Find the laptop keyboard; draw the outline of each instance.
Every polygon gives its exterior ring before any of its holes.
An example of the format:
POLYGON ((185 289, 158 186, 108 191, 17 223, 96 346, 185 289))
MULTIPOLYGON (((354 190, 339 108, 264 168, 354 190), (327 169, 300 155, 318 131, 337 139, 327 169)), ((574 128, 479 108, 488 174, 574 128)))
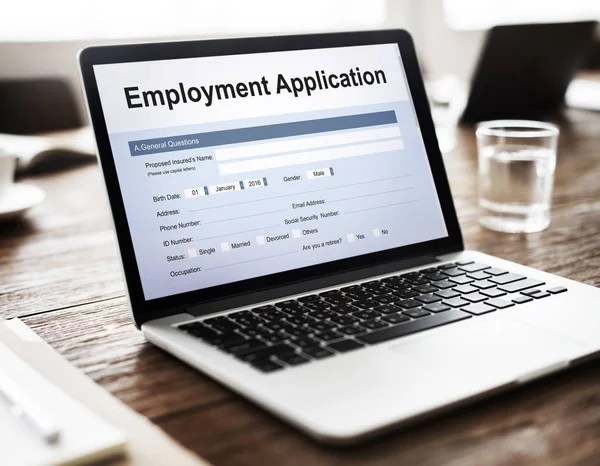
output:
POLYGON ((544 298, 567 291, 564 287, 547 287, 544 282, 502 269, 471 261, 462 261, 428 268, 292 299, 180 325, 179 329, 223 351, 263 372, 268 373, 308 363, 395 339, 411 334, 544 298))

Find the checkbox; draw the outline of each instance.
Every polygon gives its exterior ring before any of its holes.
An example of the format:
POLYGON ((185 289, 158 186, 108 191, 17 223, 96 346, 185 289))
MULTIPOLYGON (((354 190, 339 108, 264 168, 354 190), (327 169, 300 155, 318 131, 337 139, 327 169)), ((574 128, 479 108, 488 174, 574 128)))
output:
POLYGON ((378 228, 372 230, 374 237, 377 237, 381 236, 381 230, 378 228))
POLYGON ((264 245, 265 243, 265 237, 263 236, 257 236, 256 239, 257 244, 260 245, 264 245))
POLYGON ((221 244, 221 250, 222 252, 226 252, 230 251, 230 247, 229 243, 225 242, 224 242, 222 243, 221 244))
POLYGON ((293 237, 296 238, 300 238, 301 236, 301 231, 298 229, 293 229, 293 237))
POLYGON ((187 250, 189 259, 190 258, 194 258, 197 257, 197 250, 194 248, 192 248, 187 250))
POLYGON ((350 243, 354 242, 356 238, 355 235, 356 234, 351 233, 349 234, 347 234, 347 241, 350 243))

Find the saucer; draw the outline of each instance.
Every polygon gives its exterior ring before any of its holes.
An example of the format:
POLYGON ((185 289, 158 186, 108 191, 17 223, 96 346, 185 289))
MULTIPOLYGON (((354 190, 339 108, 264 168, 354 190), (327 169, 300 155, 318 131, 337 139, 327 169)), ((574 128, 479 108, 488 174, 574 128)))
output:
POLYGON ((24 213, 28 210, 40 204, 45 198, 45 192, 41 189, 35 186, 23 183, 18 183, 10 186, 0 200, 0 221, 11 219, 24 213))

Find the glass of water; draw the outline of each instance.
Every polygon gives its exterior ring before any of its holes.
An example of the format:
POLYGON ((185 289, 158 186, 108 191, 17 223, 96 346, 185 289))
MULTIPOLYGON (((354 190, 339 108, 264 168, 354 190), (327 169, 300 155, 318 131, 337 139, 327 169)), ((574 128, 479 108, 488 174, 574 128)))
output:
POLYGON ((479 162, 479 204, 481 211, 480 222, 483 226, 493 230, 515 233, 537 232, 546 229, 550 222, 550 209, 554 174, 556 163, 556 150, 559 131, 555 125, 543 122, 519 120, 498 120, 480 123, 477 127, 476 134, 479 162))

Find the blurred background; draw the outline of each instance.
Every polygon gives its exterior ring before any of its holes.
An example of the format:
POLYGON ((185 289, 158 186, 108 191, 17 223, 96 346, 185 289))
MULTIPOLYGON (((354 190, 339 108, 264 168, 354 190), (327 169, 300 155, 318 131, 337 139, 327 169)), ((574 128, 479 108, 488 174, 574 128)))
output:
MULTIPOLYGON (((386 28, 406 28, 414 36, 421 62, 427 77, 444 100, 444 93, 455 94, 455 87, 469 79, 476 63, 487 30, 494 25, 507 24, 600 20, 600 0, 305 0, 295 3, 272 0, 171 0, 167 2, 150 2, 143 0, 62 0, 46 1, 22 0, 17 2, 4 2, 0 8, 0 81, 56 77, 67 86, 62 91, 73 94, 74 111, 82 124, 86 120, 84 104, 80 90, 76 57, 77 51, 87 45, 126 42, 208 38, 220 37, 386 28)), ((0 132, 31 132, 53 128, 50 121, 45 129, 43 122, 15 128, 3 128, 0 121, 0 132)), ((598 45, 585 66, 596 67, 600 65, 598 45)), ((59 126, 72 125, 74 116, 63 109, 65 121, 59 126)), ((0 107, 0 113, 7 114, 7 108, 0 107)))

